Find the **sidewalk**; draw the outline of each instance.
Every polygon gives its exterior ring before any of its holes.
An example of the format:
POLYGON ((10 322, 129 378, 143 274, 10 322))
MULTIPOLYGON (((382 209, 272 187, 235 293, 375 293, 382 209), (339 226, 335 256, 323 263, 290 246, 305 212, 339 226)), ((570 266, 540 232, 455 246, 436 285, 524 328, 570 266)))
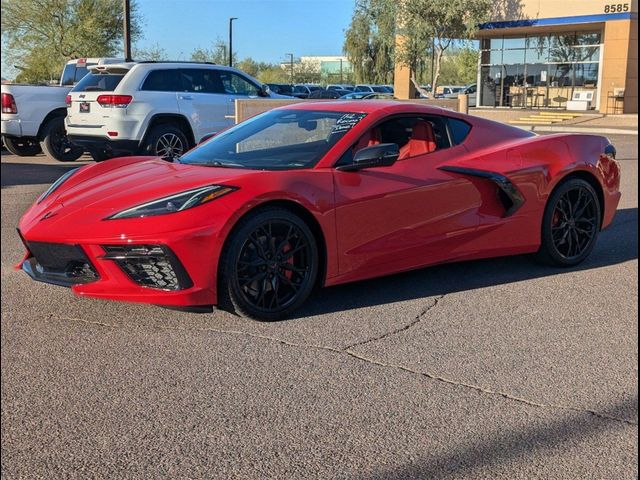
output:
MULTIPOLYGON (((577 118, 569 120, 553 125, 517 125, 517 127, 532 131, 547 132, 590 133, 609 134, 621 134, 638 135, 638 114, 606 115, 595 112, 588 112, 577 118)), ((473 108, 469 110, 469 114, 496 121, 507 123, 512 120, 516 120, 531 113, 537 113, 537 110, 510 109, 477 109, 473 108)))

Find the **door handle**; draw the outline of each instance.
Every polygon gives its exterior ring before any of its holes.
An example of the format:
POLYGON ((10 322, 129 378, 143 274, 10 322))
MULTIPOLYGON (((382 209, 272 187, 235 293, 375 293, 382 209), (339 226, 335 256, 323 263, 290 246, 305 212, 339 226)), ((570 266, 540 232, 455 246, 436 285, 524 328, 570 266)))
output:
POLYGON ((181 95, 180 94, 179 99, 186 100, 191 100, 194 98, 190 95, 181 95))

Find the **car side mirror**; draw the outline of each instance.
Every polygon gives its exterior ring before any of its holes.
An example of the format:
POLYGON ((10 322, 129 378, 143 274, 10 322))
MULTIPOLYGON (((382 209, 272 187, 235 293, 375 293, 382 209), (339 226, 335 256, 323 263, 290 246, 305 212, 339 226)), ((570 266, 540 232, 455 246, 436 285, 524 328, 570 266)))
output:
POLYGON ((399 146, 394 143, 385 143, 364 148, 358 151, 355 155, 352 164, 338 166, 336 169, 342 171, 357 171, 369 168, 384 167, 393 165, 399 157, 399 146))

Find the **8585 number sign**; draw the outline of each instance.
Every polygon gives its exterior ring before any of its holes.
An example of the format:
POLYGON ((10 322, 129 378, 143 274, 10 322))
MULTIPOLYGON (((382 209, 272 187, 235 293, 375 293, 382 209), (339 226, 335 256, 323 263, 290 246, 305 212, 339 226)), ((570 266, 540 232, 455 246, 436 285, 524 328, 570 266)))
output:
POLYGON ((605 5, 604 9, 604 13, 615 13, 628 12, 629 10, 629 4, 625 3, 626 4, 609 4, 605 5))

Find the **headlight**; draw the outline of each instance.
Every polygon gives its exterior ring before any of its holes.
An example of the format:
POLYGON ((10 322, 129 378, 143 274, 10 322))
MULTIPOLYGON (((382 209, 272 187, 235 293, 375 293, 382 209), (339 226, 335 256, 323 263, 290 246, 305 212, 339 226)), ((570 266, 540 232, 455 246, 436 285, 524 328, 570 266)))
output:
POLYGON ((211 185, 176 194, 136 206, 107 217, 107 219, 118 219, 143 217, 161 215, 179 212, 211 201, 237 189, 229 186, 215 185, 211 185))
POLYGON ((38 204, 45 200, 49 196, 56 190, 70 177, 81 167, 79 167, 68 171, 54 182, 39 198, 37 202, 38 204))

